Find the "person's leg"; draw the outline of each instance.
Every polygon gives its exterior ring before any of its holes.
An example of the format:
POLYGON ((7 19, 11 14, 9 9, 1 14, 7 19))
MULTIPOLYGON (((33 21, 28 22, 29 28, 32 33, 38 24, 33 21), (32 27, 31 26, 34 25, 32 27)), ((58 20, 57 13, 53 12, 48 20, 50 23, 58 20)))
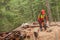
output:
POLYGON ((47 26, 45 22, 44 25, 44 29, 47 30, 47 26))
POLYGON ((46 22, 46 20, 42 20, 42 26, 44 29, 45 31, 47 29, 46 22))
POLYGON ((40 22, 40 31, 42 31, 42 24, 40 22))
POLYGON ((42 22, 40 21, 38 21, 40 29, 41 32, 42 30, 42 22))

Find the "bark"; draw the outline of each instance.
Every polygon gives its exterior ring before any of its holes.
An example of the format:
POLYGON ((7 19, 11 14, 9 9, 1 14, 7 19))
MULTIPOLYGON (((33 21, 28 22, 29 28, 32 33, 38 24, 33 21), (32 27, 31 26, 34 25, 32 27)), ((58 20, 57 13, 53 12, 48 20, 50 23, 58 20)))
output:
POLYGON ((49 22, 52 22, 53 21, 51 12, 50 3, 49 5, 49 0, 44 1, 46 2, 47 12, 48 12, 49 22))

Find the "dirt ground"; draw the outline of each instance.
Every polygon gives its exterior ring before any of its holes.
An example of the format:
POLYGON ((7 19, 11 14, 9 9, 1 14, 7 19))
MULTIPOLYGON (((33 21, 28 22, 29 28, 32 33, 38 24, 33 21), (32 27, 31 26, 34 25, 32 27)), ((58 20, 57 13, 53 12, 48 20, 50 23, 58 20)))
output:
MULTIPOLYGON (((42 30, 44 31, 40 31, 39 24, 33 24, 35 25, 31 24, 33 23, 29 24, 29 28, 24 29, 20 27, 19 27, 14 30, 22 30, 26 32, 26 34, 30 36, 30 40, 60 40, 60 22, 51 22, 50 26, 48 27, 46 31, 42 30), (35 32, 39 35, 36 37, 34 35, 34 31, 35 32), (34 26, 35 26, 35 27, 34 28, 34 26)), ((24 26, 25 26, 25 25, 24 24, 24 26)), ((26 38, 26 40, 27 40, 27 39, 26 38)))

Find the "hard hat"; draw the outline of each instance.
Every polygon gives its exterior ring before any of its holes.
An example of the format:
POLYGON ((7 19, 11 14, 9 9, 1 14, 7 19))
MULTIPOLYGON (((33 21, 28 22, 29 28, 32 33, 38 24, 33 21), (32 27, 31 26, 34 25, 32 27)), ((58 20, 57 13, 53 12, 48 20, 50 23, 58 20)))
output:
POLYGON ((41 14, 45 15, 43 14, 45 14, 45 10, 43 8, 41 11, 41 14))

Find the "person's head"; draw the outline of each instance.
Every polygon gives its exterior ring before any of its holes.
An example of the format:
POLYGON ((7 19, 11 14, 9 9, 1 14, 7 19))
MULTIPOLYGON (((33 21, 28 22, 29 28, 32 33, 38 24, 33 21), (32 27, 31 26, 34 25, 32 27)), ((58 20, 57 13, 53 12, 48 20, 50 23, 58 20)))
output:
POLYGON ((45 10, 43 8, 41 11, 42 16, 43 15, 45 15, 45 10))

